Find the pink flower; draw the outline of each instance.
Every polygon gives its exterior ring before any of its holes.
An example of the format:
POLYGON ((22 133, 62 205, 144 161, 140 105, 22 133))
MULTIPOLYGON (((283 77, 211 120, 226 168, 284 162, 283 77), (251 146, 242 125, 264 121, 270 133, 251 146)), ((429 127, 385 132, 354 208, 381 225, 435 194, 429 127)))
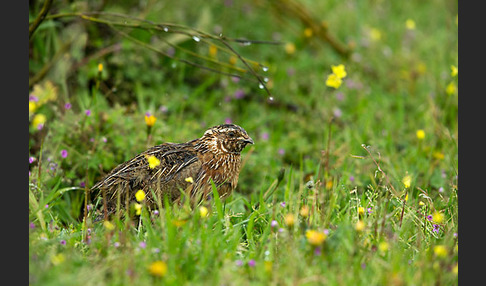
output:
POLYGON ((86 116, 90 116, 91 115, 91 111, 92 110, 89 109, 85 110, 85 112, 86 116))
POLYGON ((226 118, 225 120, 225 124, 231 124, 232 122, 231 118, 226 118))
POLYGON ((72 106, 71 103, 66 103, 64 106, 65 109, 67 110, 71 109, 72 106))
POLYGON ((68 156, 68 151, 64 149, 62 150, 61 151, 61 155, 64 159, 65 158, 68 156))

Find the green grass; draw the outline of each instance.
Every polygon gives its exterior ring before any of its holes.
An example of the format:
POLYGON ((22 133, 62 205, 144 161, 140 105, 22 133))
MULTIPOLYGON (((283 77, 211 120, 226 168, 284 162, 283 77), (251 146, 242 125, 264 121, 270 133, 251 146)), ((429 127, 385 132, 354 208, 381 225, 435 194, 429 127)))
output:
MULTIPOLYGON (((319 23, 325 19, 330 33, 339 41, 354 48, 349 58, 342 57, 327 43, 316 37, 306 38, 303 31, 306 27, 292 14, 277 13, 267 1, 233 2, 229 7, 213 0, 202 4, 183 2, 167 4, 150 2, 142 5, 106 4, 101 11, 121 13, 156 22, 186 25, 214 35, 255 40, 280 41, 283 45, 257 44, 246 46, 230 42, 233 48, 246 59, 268 66, 268 71, 256 70, 261 76, 270 78, 267 85, 275 101, 250 77, 239 81, 167 58, 125 38, 105 25, 74 17, 47 18, 38 28, 31 40, 29 68, 31 78, 53 59, 66 43, 72 40, 44 76, 29 91, 39 98, 36 109, 29 113, 29 155, 33 160, 29 167, 29 283, 33 285, 144 285, 153 283, 203 285, 416 285, 457 284, 458 243, 457 165, 458 155, 457 91, 446 92, 450 82, 457 86, 457 77, 451 75, 451 65, 457 66, 457 1, 411 1, 401 4, 383 1, 303 1, 319 23), (201 217, 198 209, 171 207, 155 211, 144 207, 141 215, 129 220, 113 218, 114 230, 94 221, 93 212, 83 221, 86 190, 112 168, 151 146, 165 142, 184 142, 201 136, 208 127, 222 123, 228 119, 244 128, 257 144, 243 151, 244 163, 236 192, 223 202, 212 202, 207 217, 201 217), (344 64, 348 75, 337 90, 324 85, 331 65, 344 64), (316 249, 305 237, 308 229, 327 233, 325 241, 316 249), (155 277, 148 269, 155 261, 165 262, 168 270, 163 277, 155 277), (146 111, 158 117, 149 137, 144 119, 146 111), (39 130, 31 124, 38 113, 46 116, 44 128, 39 130), (369 35, 372 28, 380 30, 381 38, 374 41, 369 35), (439 224, 427 217, 437 212, 444 216, 439 224), (285 53, 285 43, 293 43, 297 49, 291 54, 285 53), (407 30, 404 22, 412 18, 416 24, 415 30, 407 30), (296 219, 293 226, 285 225, 285 217, 291 214, 296 219), (407 189, 401 180, 408 174, 412 183, 407 189), (308 217, 299 213, 304 205, 310 209, 308 217), (246 94, 240 100, 233 96, 239 89, 246 94), (417 139, 416 132, 424 129, 425 138, 417 139), (358 220, 364 223, 364 229, 356 228, 358 220), (103 72, 98 72, 98 63, 103 63, 103 72), (60 150, 66 150, 68 154, 64 159, 60 150)), ((189 59, 180 47, 208 58, 209 42, 180 38, 174 55, 189 59)), ((49 14, 94 11, 100 8, 82 2, 55 2, 49 14)), ((164 50, 164 33, 125 29, 130 36, 164 50)), ((42 3, 36 3, 29 10, 31 23, 40 10, 42 3)), ((92 209, 99 208, 99 201, 90 193, 88 203, 92 209)), ((227 63, 229 55, 218 49, 217 60, 227 63)))

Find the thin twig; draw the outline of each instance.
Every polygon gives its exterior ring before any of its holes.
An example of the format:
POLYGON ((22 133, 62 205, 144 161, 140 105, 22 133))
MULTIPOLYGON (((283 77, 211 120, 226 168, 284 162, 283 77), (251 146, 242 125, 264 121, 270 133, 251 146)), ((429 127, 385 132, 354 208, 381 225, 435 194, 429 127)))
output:
POLYGON ((30 39, 35 31, 39 26, 44 19, 49 10, 53 0, 46 0, 39 14, 34 21, 29 27, 29 39, 30 39))

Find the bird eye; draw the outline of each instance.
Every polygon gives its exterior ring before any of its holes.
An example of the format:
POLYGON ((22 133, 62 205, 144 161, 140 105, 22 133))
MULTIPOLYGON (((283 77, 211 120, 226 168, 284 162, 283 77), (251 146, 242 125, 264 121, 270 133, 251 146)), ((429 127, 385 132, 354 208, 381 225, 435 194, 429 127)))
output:
POLYGON ((234 137, 235 135, 235 133, 231 131, 229 133, 228 131, 228 135, 231 137, 234 137))

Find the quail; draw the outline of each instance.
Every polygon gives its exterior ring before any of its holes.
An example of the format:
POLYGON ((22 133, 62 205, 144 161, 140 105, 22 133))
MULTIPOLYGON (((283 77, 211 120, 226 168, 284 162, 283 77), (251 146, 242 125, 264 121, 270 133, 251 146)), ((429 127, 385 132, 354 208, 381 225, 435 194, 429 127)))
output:
POLYGON ((152 147, 131 159, 117 166, 91 188, 91 190, 99 189, 104 195, 108 212, 113 214, 118 201, 122 202, 120 206, 126 206, 128 202, 135 200, 135 193, 140 190, 145 191, 147 203, 154 204, 153 192, 161 201, 166 194, 170 202, 181 201, 182 197, 188 197, 191 201, 211 198, 212 191, 212 181, 216 186, 221 199, 226 198, 236 188, 241 167, 241 157, 240 152, 249 144, 254 144, 253 140, 242 127, 234 124, 221 124, 208 129, 201 138, 196 139, 183 143, 164 143, 152 147))

